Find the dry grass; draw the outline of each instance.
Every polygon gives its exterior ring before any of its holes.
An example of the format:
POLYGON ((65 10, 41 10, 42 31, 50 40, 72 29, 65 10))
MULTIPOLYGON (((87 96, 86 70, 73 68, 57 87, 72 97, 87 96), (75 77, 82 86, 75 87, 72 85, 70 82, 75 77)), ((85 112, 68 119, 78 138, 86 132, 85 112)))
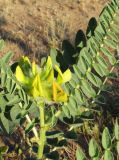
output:
POLYGON ((8 49, 13 49, 15 53, 17 58, 22 54, 30 54, 39 57, 42 55, 47 54, 50 47, 61 47, 63 39, 69 39, 73 44, 76 32, 80 29, 85 30, 87 26, 88 22, 91 17, 97 17, 107 1, 109 0, 63 0, 65 1, 59 0, 4 0, 0 0, 0 34, 3 39, 7 40, 8 44, 8 49))

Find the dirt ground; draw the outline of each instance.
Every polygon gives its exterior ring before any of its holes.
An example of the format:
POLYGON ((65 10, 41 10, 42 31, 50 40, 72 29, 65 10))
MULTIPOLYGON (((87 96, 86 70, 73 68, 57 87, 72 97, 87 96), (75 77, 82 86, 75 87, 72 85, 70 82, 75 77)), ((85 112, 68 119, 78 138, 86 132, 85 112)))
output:
POLYGON ((0 37, 6 41, 6 47, 5 51, 12 50, 15 54, 15 58, 18 58, 22 54, 27 54, 39 57, 48 53, 50 47, 56 47, 61 48, 62 40, 66 39, 70 40, 73 44, 77 30, 81 29, 85 31, 90 18, 95 16, 97 19, 101 11, 104 6, 109 0, 0 0, 0 37))

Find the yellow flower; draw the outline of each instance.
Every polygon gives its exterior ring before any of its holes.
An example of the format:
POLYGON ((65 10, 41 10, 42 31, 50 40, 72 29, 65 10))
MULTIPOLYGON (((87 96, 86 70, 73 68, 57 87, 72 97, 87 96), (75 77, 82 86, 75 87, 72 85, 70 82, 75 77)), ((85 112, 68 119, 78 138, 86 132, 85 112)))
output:
POLYGON ((68 100, 68 96, 62 88, 61 84, 65 83, 71 79, 71 73, 69 69, 62 73, 59 67, 57 66, 55 66, 55 70, 59 73, 58 74, 57 78, 54 77, 54 71, 51 59, 51 57, 48 57, 47 61, 44 67, 45 68, 38 68, 34 61, 32 64, 31 64, 28 58, 29 57, 23 57, 16 69, 16 73, 15 73, 17 80, 25 87, 23 88, 27 88, 27 92, 30 96, 37 97, 43 97, 43 98, 48 100, 49 101, 61 102, 65 102, 68 100))
POLYGON ((59 84, 54 81, 53 84, 53 100, 59 102, 67 102, 68 97, 67 96, 67 95, 64 91, 59 84))

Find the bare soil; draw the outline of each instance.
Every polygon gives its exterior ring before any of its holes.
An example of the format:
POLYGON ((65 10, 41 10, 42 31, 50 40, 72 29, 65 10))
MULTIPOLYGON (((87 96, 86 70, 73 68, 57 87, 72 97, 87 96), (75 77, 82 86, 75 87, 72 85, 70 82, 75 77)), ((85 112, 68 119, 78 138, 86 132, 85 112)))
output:
POLYGON ((75 36, 78 30, 81 29, 85 31, 87 27, 90 18, 95 16, 98 20, 98 17, 102 9, 109 0, 0 0, 0 37, 6 41, 6 47, 5 51, 12 50, 15 54, 15 59, 19 58, 20 54, 28 54, 35 57, 39 57, 48 54, 50 47, 56 47, 61 48, 62 41, 67 38, 72 43, 74 42, 75 36))

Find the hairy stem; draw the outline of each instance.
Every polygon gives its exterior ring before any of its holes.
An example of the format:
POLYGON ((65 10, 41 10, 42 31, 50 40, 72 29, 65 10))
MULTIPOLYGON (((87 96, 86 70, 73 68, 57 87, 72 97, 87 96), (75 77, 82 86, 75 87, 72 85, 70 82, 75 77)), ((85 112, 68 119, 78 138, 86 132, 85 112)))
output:
POLYGON ((38 153, 37 157, 38 159, 42 159, 43 157, 43 152, 46 138, 45 134, 46 132, 45 125, 45 121, 44 117, 45 119, 44 115, 45 117, 44 112, 44 104, 42 104, 39 106, 40 112, 40 134, 39 132, 40 142, 38 144, 38 153))

